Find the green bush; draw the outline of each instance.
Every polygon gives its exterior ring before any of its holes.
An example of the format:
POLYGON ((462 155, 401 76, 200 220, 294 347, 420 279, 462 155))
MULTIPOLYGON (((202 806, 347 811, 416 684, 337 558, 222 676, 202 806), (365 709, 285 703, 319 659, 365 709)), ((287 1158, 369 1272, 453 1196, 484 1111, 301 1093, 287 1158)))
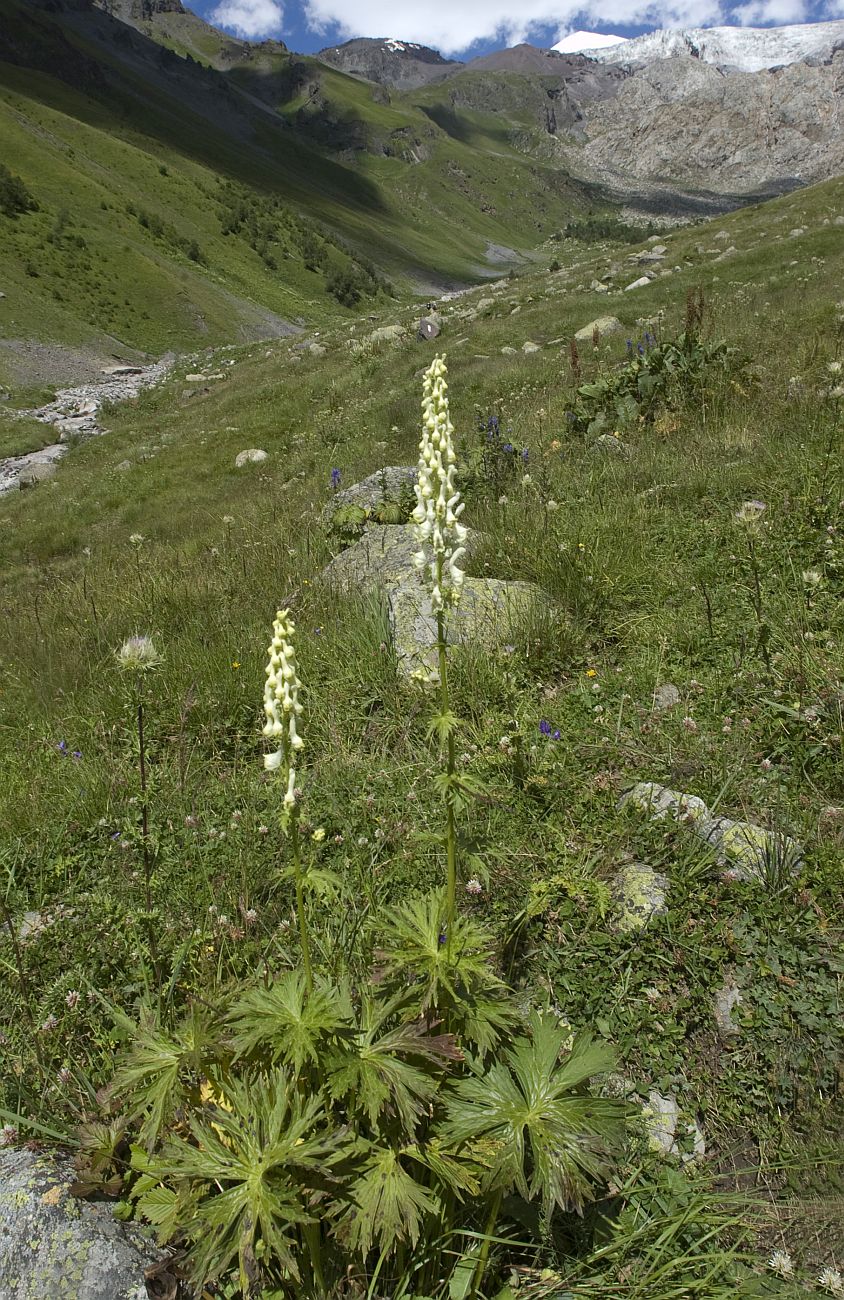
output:
POLYGON ((21 178, 10 171, 4 164, 0 163, 0 212, 4 215, 12 218, 38 209, 39 205, 27 188, 21 178))

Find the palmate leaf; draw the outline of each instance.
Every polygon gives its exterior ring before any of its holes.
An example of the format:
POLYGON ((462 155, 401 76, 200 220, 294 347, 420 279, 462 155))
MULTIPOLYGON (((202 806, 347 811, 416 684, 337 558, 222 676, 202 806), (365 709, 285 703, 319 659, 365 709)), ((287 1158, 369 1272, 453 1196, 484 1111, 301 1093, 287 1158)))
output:
POLYGON ((165 1124, 179 1106, 183 1105, 200 1077, 221 1060, 224 1053, 211 1019, 207 1014, 194 1007, 188 1017, 172 1032, 162 1029, 149 1014, 144 1017, 111 1086, 111 1092, 123 1100, 130 1121, 143 1116, 139 1140, 149 1147, 156 1142, 165 1124))
POLYGON ((318 978, 309 994, 304 974, 299 970, 288 972, 275 980, 268 988, 257 986, 249 989, 240 996, 225 1018, 234 1030, 233 1042, 237 1058, 259 1049, 266 1052, 274 1063, 282 1059, 298 1073, 306 1063, 317 1065, 322 1051, 347 1028, 348 1009, 334 986, 318 978))
POLYGON ((525 1199, 541 1196, 548 1217, 555 1208, 581 1210, 585 1201, 592 1198, 594 1184, 611 1173, 614 1158, 622 1149, 626 1104, 574 1091, 595 1074, 611 1069, 613 1059, 610 1050, 583 1034, 576 1037, 566 1061, 558 1063, 568 1033, 551 1017, 533 1013, 529 1021, 530 1038, 520 1038, 507 1054, 506 1063, 497 1062, 487 1069, 472 1062, 473 1076, 457 1082, 448 1092, 446 1120, 439 1134, 444 1142, 459 1147, 489 1138, 494 1143, 484 1181, 488 1187, 509 1192, 514 1186, 525 1199))
MULTIPOLYGON (((189 1262, 194 1280, 200 1283, 220 1277, 237 1257, 243 1291, 248 1291, 255 1276, 258 1256, 270 1257, 276 1266, 298 1278, 296 1225, 314 1222, 308 1203, 313 1188, 324 1187, 332 1169, 350 1153, 342 1130, 327 1130, 322 1096, 301 1097, 293 1080, 279 1073, 227 1084, 227 1099, 233 1110, 217 1110, 213 1124, 195 1116, 191 1118, 191 1141, 177 1136, 166 1143, 162 1153, 146 1163, 146 1174, 187 1200, 191 1212, 183 1216, 180 1225, 189 1243, 189 1262)), ((153 1213, 166 1211, 166 1197, 151 1201, 153 1213)))
POLYGON ((409 978, 415 985, 415 1010, 424 1015, 436 1014, 459 1036, 486 1051, 494 1046, 502 1028, 511 1022, 513 1014, 504 997, 505 987, 491 967, 491 937, 486 929, 472 918, 456 915, 450 945, 443 927, 446 910, 444 895, 439 892, 420 898, 412 899, 389 911, 386 918, 384 944, 388 983, 396 989, 406 989, 409 978))
POLYGON ((439 1214, 440 1202, 436 1195, 416 1181, 401 1165, 401 1152, 390 1147, 373 1147, 366 1160, 362 1172, 349 1189, 353 1204, 342 1216, 338 1226, 338 1234, 347 1240, 353 1250, 365 1255, 376 1242, 383 1248, 391 1247, 400 1241, 414 1246, 421 1234, 424 1217, 439 1214))
POLYGON ((350 1108, 360 1107, 373 1127, 378 1127, 379 1121, 398 1116, 404 1133, 412 1137, 419 1119, 437 1090, 437 1077, 446 1061, 463 1059, 451 1036, 431 1034, 423 1023, 395 1023, 407 999, 403 994, 382 1002, 364 992, 359 1013, 359 1027, 333 1049, 327 1060, 326 1075, 329 1092, 334 1099, 346 1101, 350 1108))

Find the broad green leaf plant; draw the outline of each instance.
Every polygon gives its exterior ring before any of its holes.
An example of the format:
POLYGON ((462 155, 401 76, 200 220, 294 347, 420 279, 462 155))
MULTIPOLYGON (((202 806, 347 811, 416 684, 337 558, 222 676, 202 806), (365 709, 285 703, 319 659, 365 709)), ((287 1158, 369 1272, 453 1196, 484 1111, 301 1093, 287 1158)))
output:
MULTIPOLYGON (((170 1025, 148 1018, 138 1028, 114 1079, 111 1113, 133 1143, 125 1200, 177 1251, 197 1288, 217 1283, 225 1296, 286 1298, 493 1295, 498 1290, 499 1246, 516 1202, 537 1202, 545 1227, 555 1215, 577 1212, 603 1188, 624 1145, 625 1105, 591 1095, 589 1081, 612 1068, 611 1052, 585 1032, 574 1036, 549 1010, 519 1008, 497 969, 494 935, 457 909, 457 818, 468 794, 457 773, 454 738, 459 724, 449 696, 446 615, 460 600, 465 532, 453 479, 454 455, 444 360, 436 358, 426 375, 415 523, 423 572, 437 619, 439 709, 431 730, 444 749, 445 889, 385 911, 370 928, 353 969, 337 978, 315 965, 311 933, 320 921, 301 856, 300 796, 303 702, 296 657, 296 629, 288 609, 276 616, 267 669, 264 734, 278 747, 264 759, 267 771, 278 778, 280 823, 298 921, 299 965, 266 971, 170 1025)), ((106 1155, 97 1165, 104 1182, 115 1175, 106 1155)))

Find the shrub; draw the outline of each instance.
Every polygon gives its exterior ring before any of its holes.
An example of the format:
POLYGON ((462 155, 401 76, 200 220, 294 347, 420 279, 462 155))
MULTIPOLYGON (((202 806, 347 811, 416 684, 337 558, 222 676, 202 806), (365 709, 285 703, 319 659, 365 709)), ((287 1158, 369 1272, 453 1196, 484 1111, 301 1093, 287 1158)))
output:
POLYGON ((4 164, 0 163, 0 211, 6 216, 14 218, 19 215, 38 210, 39 205, 27 188, 21 178, 10 171, 4 164))

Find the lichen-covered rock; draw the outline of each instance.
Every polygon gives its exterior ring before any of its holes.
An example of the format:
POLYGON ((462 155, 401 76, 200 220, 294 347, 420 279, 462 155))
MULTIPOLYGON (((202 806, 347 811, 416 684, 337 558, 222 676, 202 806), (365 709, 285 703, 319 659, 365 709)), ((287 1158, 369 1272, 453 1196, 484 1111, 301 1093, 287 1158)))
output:
POLYGON ((742 994, 736 985, 727 979, 723 986, 716 991, 713 998, 713 1013, 719 1034, 723 1038, 731 1037, 740 1033, 740 1028, 733 1019, 733 1013, 742 1003, 742 994))
POLYGON ((340 508, 347 505, 357 505, 368 511, 374 509, 386 499, 397 499, 403 488, 412 488, 417 479, 417 466, 388 466, 360 481, 336 492, 328 504, 324 513, 329 518, 340 508))
POLYGON ((660 685, 655 689, 653 699, 653 708, 655 712, 660 712, 667 711, 675 707, 680 701, 681 697, 680 692, 675 684, 669 682, 660 685))
POLYGON ((614 316, 608 315, 594 319, 575 333, 575 340, 580 343, 592 343, 596 329, 600 338, 624 332, 624 325, 614 316))
POLYGON ((796 875, 802 867, 802 847, 792 838, 745 821, 735 821, 727 817, 713 816, 704 801, 696 796, 682 793, 653 782, 640 782, 623 796, 618 806, 638 808, 649 815, 652 820, 664 820, 669 817, 688 826, 693 833, 715 850, 716 862, 736 880, 755 879, 765 883, 778 876, 796 875))
POLYGON ((704 1157, 706 1152, 704 1135, 696 1119, 687 1120, 683 1118, 677 1098, 673 1095, 664 1095, 653 1089, 649 1094, 647 1105, 642 1108, 642 1116, 652 1150, 665 1156, 679 1155, 685 1163, 704 1157))
POLYGON ((593 455, 628 460, 630 455, 629 447, 616 434, 602 433, 591 444, 589 450, 593 455))
POLYGON ((620 807, 628 806, 637 808, 649 814, 653 820, 664 820, 669 817, 693 825, 705 821, 709 815, 708 807, 703 800, 698 797, 673 790, 654 782, 639 782, 620 799, 620 807))
POLYGON ((141 1233, 114 1220, 110 1206, 79 1201, 69 1194, 74 1175, 70 1162, 20 1148, 0 1151, 0 1295, 5 1300, 147 1300, 144 1270, 155 1262, 159 1254, 141 1233))
POLYGON ((369 339, 371 343, 380 343, 385 342, 395 344, 402 342, 407 336, 407 331, 403 325, 395 324, 377 328, 369 334, 369 339))
POLYGON ((256 464, 265 462, 268 458, 268 454, 265 450, 253 448, 241 451, 235 458, 235 467, 239 469, 244 467, 249 464, 256 464))
MULTIPOLYGON (((507 643, 520 623, 538 613, 548 600, 537 585, 529 582, 467 577, 464 582, 461 600, 457 608, 449 611, 446 626, 448 644, 474 644, 491 649, 507 643)), ((417 579, 397 586, 389 594, 389 616, 399 672, 407 678, 418 672, 436 673, 437 628, 427 591, 417 579)))
POLYGON ((647 864, 634 862, 624 866, 614 879, 611 890, 615 907, 613 921, 614 928, 623 933, 633 932, 644 928, 653 917, 665 914, 667 910, 666 900, 669 884, 667 876, 655 870, 647 864))

